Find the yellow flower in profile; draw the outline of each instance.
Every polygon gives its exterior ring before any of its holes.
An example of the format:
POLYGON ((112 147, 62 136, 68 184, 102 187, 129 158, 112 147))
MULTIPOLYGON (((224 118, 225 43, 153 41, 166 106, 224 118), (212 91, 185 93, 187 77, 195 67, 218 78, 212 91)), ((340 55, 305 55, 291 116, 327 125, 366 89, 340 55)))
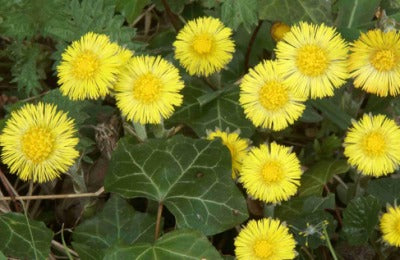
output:
POLYGON ((387 213, 383 214, 380 221, 380 228, 383 235, 383 240, 389 244, 393 246, 400 247, 400 208, 398 207, 393 207, 389 206, 387 210, 387 213))
POLYGON ((207 76, 215 72, 218 72, 228 64, 232 58, 232 54, 234 51, 234 43, 231 37, 233 31, 229 28, 225 27, 219 19, 211 17, 202 17, 188 22, 178 34, 176 40, 173 44, 175 48, 175 57, 187 71, 190 75, 207 76))
POLYGON ((60 65, 57 68, 61 92, 72 100, 93 99, 104 97, 109 94, 119 72, 121 67, 126 60, 130 58, 131 52, 114 43, 111 43, 109 39, 106 35, 89 32, 73 43, 64 51, 60 65))
POLYGON ((213 140, 216 138, 220 138, 222 142, 229 150, 231 155, 232 161, 232 179, 236 179, 239 172, 240 172, 242 161, 244 157, 247 153, 248 148, 250 143, 248 139, 240 138, 238 133, 235 132, 231 133, 222 131, 218 129, 212 132, 208 132, 208 140, 213 140))
POLYGON ((117 105, 120 110, 127 119, 144 124, 148 123, 155 124, 161 123, 162 119, 170 117, 174 111, 174 106, 180 106, 183 98, 179 91, 185 86, 180 76, 178 69, 168 62, 160 57, 142 56, 138 56, 132 58, 125 67, 125 71, 119 76, 119 79, 115 86, 117 105))
POLYGON ((282 40, 277 43, 276 54, 278 61, 278 69, 287 84, 294 87, 296 91, 307 97, 316 98, 320 98, 334 95, 334 89, 343 85, 348 77, 347 66, 348 47, 347 44, 334 28, 323 24, 317 25, 302 22, 297 25, 292 26, 290 31, 285 34, 282 40))
POLYGON ((378 177, 386 175, 393 172, 398 168, 400 161, 400 127, 392 120, 383 115, 373 116, 369 114, 365 114, 359 121, 353 123, 344 140, 344 154, 348 159, 348 163, 364 174, 378 177))
POLYGON ((394 31, 384 32, 380 30, 376 29, 361 34, 358 40, 351 44, 351 53, 349 57, 349 69, 354 80, 354 87, 361 88, 367 92, 375 94, 384 97, 390 94, 394 96, 399 94, 400 90, 400 34, 394 31))
POLYGON ((277 131, 285 128, 299 118, 302 114, 305 108, 303 102, 305 99, 303 96, 296 93, 293 88, 286 84, 277 72, 276 65, 276 61, 263 61, 245 75, 240 86, 240 103, 243 108, 247 118, 251 120, 255 126, 259 126, 277 131))
POLYGON ((11 117, 6 121, 6 125, 0 137, 0 145, 3 146, 2 153, 2 161, 9 166, 11 173, 17 174, 19 178, 25 181, 30 180, 40 183, 55 179, 62 173, 68 170, 80 153, 74 148, 78 143, 78 138, 76 138, 76 131, 73 119, 68 118, 67 113, 57 110, 56 106, 49 104, 40 103, 36 105, 28 104, 17 110, 11 113, 11 117))
POLYGON ((242 183, 248 194, 255 198, 268 203, 275 203, 288 200, 292 195, 296 194, 302 173, 300 163, 295 153, 291 152, 291 148, 283 146, 273 142, 268 146, 263 144, 258 148, 251 149, 243 160, 242 165, 242 169, 240 175, 240 181, 242 183))
POLYGON ((294 259, 297 254, 295 250, 296 241, 293 236, 289 231, 288 227, 282 223, 278 219, 266 218, 258 220, 250 220, 235 239, 234 246, 235 244, 235 253, 238 260, 267 260, 294 259))
POLYGON ((270 30, 270 33, 272 37, 275 41, 278 41, 282 39, 286 33, 290 31, 290 26, 282 22, 278 22, 280 21, 273 23, 270 30))

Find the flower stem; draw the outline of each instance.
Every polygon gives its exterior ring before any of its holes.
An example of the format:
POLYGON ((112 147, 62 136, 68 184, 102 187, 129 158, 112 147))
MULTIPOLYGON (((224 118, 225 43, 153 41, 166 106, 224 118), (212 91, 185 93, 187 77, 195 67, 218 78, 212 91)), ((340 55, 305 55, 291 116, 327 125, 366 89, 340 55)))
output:
POLYGON ((323 225, 323 235, 324 233, 326 243, 329 249, 333 259, 335 260, 339 260, 338 259, 330 241, 330 239, 326 229, 326 227, 327 226, 323 225))
POLYGON ((147 140, 147 134, 145 125, 139 124, 141 123, 133 122, 133 126, 135 130, 137 137, 143 142, 147 140))
POLYGON ((163 209, 163 203, 161 202, 159 202, 157 213, 156 227, 155 230, 155 242, 158 239, 160 231, 161 218, 163 209))

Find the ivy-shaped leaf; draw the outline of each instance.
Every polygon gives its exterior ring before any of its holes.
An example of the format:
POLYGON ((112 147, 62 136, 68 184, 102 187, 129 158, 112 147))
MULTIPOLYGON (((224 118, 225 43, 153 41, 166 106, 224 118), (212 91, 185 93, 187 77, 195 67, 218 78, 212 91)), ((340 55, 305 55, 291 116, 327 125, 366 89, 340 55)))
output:
POLYGON ((251 122, 245 117, 243 110, 238 101, 239 99, 239 88, 226 86, 225 88, 215 91, 217 95, 206 85, 198 80, 190 80, 188 84, 183 91, 184 99, 183 105, 180 107, 168 121, 168 122, 179 123, 184 123, 190 126, 195 131, 198 136, 202 137, 206 135, 206 129, 214 130, 216 127, 224 130, 228 128, 232 131, 240 129, 242 137, 250 137, 254 132, 255 128, 251 122), (205 97, 212 97, 212 98, 203 103, 205 97))
POLYGON ((104 259, 107 260, 129 259, 144 260, 151 260, 172 259, 176 260, 199 259, 222 260, 221 256, 204 235, 197 231, 193 230, 177 230, 168 233, 156 241, 154 245, 148 244, 140 244, 129 247, 117 247, 108 251, 104 259))
POLYGON ((50 247, 53 236, 53 232, 46 227, 44 223, 28 219, 26 215, 12 212, 0 215, 0 250, 6 255, 10 257, 29 259, 47 259, 50 252, 50 247))
POLYGON ((323 186, 336 174, 341 174, 347 172, 350 168, 346 160, 335 160, 329 161, 325 160, 318 162, 306 171, 303 175, 301 179, 301 185, 299 188, 299 196, 320 195, 322 194, 323 186))
POLYGON ((387 177, 385 178, 375 179, 368 182, 367 192, 380 200, 380 201, 383 205, 387 203, 391 204, 393 205, 395 201, 400 202, 400 179, 390 178, 391 177, 387 177))
POLYGON ((371 235, 376 226, 378 222, 378 217, 381 206, 377 199, 370 195, 366 197, 358 197, 352 200, 347 206, 343 213, 343 232, 345 237, 350 244, 357 245, 366 243, 371 235))
POLYGON ((244 28, 249 32, 251 31, 251 27, 257 24, 258 20, 257 15, 258 5, 257 0, 238 1, 236 0, 226 0, 222 3, 221 12, 221 19, 224 24, 229 27, 236 31, 239 25, 243 24, 244 28))
POLYGON ((86 246, 96 250, 100 253, 106 249, 114 246, 117 244, 121 244, 130 245, 137 242, 148 242, 153 241, 154 236, 155 222, 156 218, 145 213, 135 212, 133 208, 123 199, 118 196, 112 196, 107 202, 102 212, 90 219, 85 221, 76 228, 73 233, 73 241, 78 244, 76 249, 79 253, 80 249, 83 255, 90 255, 90 252, 85 254, 86 251, 84 246, 86 246))
POLYGON ((129 138, 122 138, 112 156, 105 181, 105 190, 118 193, 126 197, 145 197, 163 204, 174 214, 178 228, 191 228, 200 230, 207 235, 215 234, 231 228, 247 219, 247 210, 244 198, 231 178, 231 160, 229 152, 218 140, 212 141, 193 139, 181 136, 176 136, 167 140, 159 139, 154 139, 142 144, 132 145, 129 138))
POLYGON ((350 28, 357 28, 361 26, 370 22, 374 17, 374 15, 381 1, 382 0, 338 0, 337 4, 338 8, 338 14, 337 18, 336 23, 339 27, 350 28))
POLYGON ((331 13, 332 0, 326 0, 322 1, 318 0, 259 0, 259 18, 263 20, 278 21, 282 21, 286 23, 291 24, 296 23, 300 21, 308 21, 319 24, 323 22, 327 24, 332 24, 332 11, 331 13))

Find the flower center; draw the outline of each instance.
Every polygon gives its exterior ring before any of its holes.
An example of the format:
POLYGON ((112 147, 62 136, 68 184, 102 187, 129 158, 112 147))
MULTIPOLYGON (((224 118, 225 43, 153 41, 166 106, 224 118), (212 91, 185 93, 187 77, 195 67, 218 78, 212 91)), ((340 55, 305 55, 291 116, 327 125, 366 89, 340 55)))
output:
POLYGON ((41 127, 32 127, 23 135, 22 140, 22 151, 29 159, 35 163, 39 163, 45 160, 49 157, 53 150, 54 146, 54 139, 52 135, 49 130, 41 127))
POLYGON ((266 240, 258 240, 260 241, 256 241, 253 247, 254 252, 257 257, 266 259, 270 257, 273 253, 273 246, 266 240))
POLYGON ((386 143, 384 138, 382 134, 378 132, 371 132, 364 137, 362 141, 362 147, 366 154, 370 156, 380 156, 384 154, 386 149, 386 143))
POLYGON ((397 60, 396 54, 391 50, 380 50, 371 56, 370 61, 373 66, 376 70, 381 71, 388 71, 392 69, 396 66, 397 60))
POLYGON ((278 162, 274 161, 270 161, 270 162, 265 163, 262 169, 261 174, 264 180, 267 184, 273 184, 279 182, 283 177, 283 170, 282 165, 278 162))
POLYGON ((133 95, 135 99, 140 101, 144 103, 151 103, 159 99, 162 87, 162 84, 159 78, 155 76, 151 73, 147 73, 137 78, 133 85, 133 95))
POLYGON ((296 61, 297 66, 302 73, 308 76, 314 77, 319 76, 327 69, 328 65, 328 60, 325 53, 319 46, 312 44, 308 44, 298 49, 298 55, 296 61))
POLYGON ((211 35, 204 33, 195 37, 192 46, 194 50, 194 51, 201 55, 205 54, 209 54, 212 50, 214 41, 211 35))
POLYGON ((98 58, 92 51, 86 50, 75 59, 72 64, 73 64, 73 73, 75 77, 81 80, 87 80, 92 79, 98 70, 100 63, 99 65, 99 60, 98 58))
POLYGON ((278 110, 281 108, 288 102, 289 98, 288 93, 286 89, 282 84, 278 82, 273 81, 265 84, 259 91, 259 99, 262 106, 268 110, 272 110, 273 111, 278 110))

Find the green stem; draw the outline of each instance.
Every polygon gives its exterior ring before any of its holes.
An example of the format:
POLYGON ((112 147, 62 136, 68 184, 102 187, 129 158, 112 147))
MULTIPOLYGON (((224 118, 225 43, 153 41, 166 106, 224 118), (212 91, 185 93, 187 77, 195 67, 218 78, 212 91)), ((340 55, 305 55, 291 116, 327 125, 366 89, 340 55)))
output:
POLYGON ((137 136, 140 140, 144 142, 145 141, 147 140, 147 134, 145 125, 139 124, 141 123, 133 122, 133 126, 135 130, 137 136))
POLYGON ((151 125, 151 130, 156 138, 163 138, 167 136, 168 132, 165 128, 164 125, 163 121, 161 121, 160 124, 155 125, 151 125))
POLYGON ((273 218, 274 217, 275 205, 276 204, 264 204, 264 210, 263 208, 264 217, 269 217, 273 218))
POLYGON ((323 235, 324 233, 326 243, 329 249, 333 259, 335 260, 339 260, 338 259, 330 241, 330 239, 326 229, 326 227, 327 226, 323 225, 323 235))

